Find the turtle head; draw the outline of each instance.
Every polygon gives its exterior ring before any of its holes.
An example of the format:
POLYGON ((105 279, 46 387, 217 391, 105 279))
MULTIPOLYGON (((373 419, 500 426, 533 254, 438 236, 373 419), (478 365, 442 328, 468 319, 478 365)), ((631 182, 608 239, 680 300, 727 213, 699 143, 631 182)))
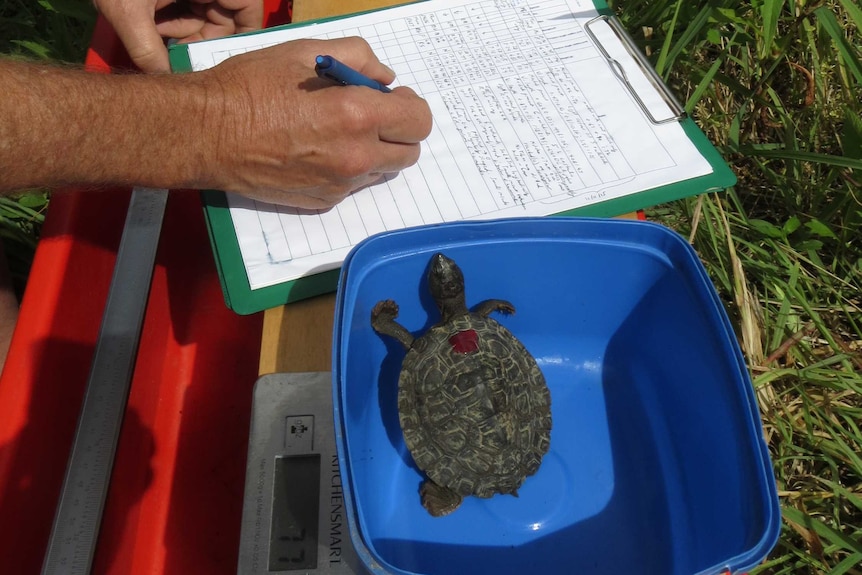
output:
POLYGON ((429 286, 432 296, 445 317, 451 313, 459 313, 466 310, 463 273, 456 263, 441 253, 436 253, 432 258, 428 275, 429 286))

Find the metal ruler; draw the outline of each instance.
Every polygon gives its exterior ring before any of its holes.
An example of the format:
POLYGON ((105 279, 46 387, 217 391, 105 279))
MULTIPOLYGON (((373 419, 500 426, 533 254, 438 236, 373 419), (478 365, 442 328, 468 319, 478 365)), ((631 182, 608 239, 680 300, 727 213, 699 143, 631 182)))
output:
POLYGON ((113 274, 82 407, 42 570, 43 575, 86 575, 90 573, 119 434, 126 405, 147 301, 168 192, 164 189, 137 188, 133 190, 113 274))

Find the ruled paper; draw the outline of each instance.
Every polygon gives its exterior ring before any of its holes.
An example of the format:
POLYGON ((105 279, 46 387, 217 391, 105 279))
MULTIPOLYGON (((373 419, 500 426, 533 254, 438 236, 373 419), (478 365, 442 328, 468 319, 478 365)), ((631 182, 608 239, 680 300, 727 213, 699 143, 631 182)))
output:
MULTIPOLYGON (((548 215, 710 173, 712 169, 676 122, 660 125, 650 123, 585 32, 585 23, 598 15, 589 1, 577 0, 434 0, 316 25, 190 44, 189 56, 194 70, 209 68, 234 55, 302 37, 328 39, 358 35, 368 41, 380 59, 398 73, 395 85, 409 85, 429 101, 435 124, 416 165, 357 192, 329 211, 310 212, 270 205, 229 194, 229 207, 252 290, 339 267, 352 245, 378 232, 449 221, 548 215)), ((670 110, 606 23, 600 22, 590 27, 610 55, 622 63, 630 81, 656 117, 668 117, 670 110)))

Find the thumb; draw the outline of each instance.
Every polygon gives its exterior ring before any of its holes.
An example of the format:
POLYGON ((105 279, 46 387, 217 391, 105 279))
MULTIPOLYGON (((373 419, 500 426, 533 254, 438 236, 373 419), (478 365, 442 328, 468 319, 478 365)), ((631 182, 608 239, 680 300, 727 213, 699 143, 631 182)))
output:
POLYGON ((117 33, 127 50, 133 62, 144 72, 170 72, 168 53, 163 40, 157 31, 154 22, 147 26, 133 27, 125 30, 117 29, 117 33))
POLYGON ((134 63, 142 70, 146 72, 169 72, 170 68, 167 49, 162 38, 156 29, 154 7, 140 2, 127 2, 113 3, 109 2, 102 11, 106 19, 111 23, 134 63))
POLYGON ((389 84, 395 79, 396 75, 394 71, 380 61, 368 43, 360 37, 348 37, 330 41, 332 46, 336 46, 334 53, 341 53, 345 64, 354 68, 361 73, 385 84, 389 84))

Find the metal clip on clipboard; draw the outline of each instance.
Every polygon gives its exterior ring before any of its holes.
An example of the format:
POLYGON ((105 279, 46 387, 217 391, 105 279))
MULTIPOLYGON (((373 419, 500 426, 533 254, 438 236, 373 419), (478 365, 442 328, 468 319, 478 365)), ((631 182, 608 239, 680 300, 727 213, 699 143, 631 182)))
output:
POLYGON ((636 46, 632 38, 615 17, 601 15, 585 23, 584 29, 610 66, 615 75, 622 81, 643 112, 652 123, 658 125, 683 120, 687 115, 682 105, 666 85, 643 54, 636 46), (626 49, 634 58, 650 82, 654 86, 670 108, 674 116, 658 120, 648 108, 630 82, 621 64, 609 54, 590 28, 590 26, 599 21, 605 21, 620 40, 626 49))

